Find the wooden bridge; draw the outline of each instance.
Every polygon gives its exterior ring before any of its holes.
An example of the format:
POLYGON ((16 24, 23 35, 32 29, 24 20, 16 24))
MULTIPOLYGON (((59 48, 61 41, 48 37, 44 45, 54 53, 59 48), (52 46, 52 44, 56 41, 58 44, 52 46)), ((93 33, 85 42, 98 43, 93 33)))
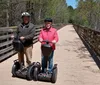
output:
MULTIPOLYGON (((100 83, 100 69, 99 71, 100 65, 100 32, 89 29, 85 27, 83 27, 76 25, 67 25, 58 30, 59 37, 60 39, 58 43, 57 44, 57 50, 55 51, 54 62, 58 64, 58 75, 57 82, 54 84, 57 85, 99 85, 100 83)), ((44 82, 36 81, 38 82, 32 81, 28 81, 23 79, 17 78, 13 78, 11 73, 11 69, 13 64, 13 60, 17 59, 17 55, 18 54, 14 55, 16 53, 13 49, 13 47, 11 41, 12 41, 9 37, 12 33, 12 31, 10 30, 6 30, 6 33, 3 28, 1 33, 0 31, 0 61, 4 60, 6 61, 1 62, 0 65, 0 85, 52 85, 52 83, 44 82), (5 60, 7 58, 9 59, 5 60), (10 56, 13 55, 12 57, 10 56), (7 57, 11 57, 9 58, 7 57)), ((34 44, 35 42, 33 49, 33 62, 36 61, 41 61, 41 57, 40 44, 41 43, 37 42, 37 36, 39 33, 39 27, 37 27, 37 33, 35 38, 34 39, 34 44), (38 43, 35 43, 36 42, 38 43)))

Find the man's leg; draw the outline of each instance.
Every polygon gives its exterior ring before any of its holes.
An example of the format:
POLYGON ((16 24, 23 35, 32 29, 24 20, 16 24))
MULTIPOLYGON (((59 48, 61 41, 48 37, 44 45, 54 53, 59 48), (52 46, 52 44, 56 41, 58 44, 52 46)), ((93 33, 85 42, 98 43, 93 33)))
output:
POLYGON ((51 55, 49 57, 49 66, 48 69, 49 67, 49 72, 51 72, 53 68, 53 59, 54 51, 52 51, 51 55))
POLYGON ((32 52, 33 46, 29 46, 31 47, 25 47, 25 52, 27 65, 29 66, 32 62, 32 52))
POLYGON ((18 59, 20 64, 23 65, 24 65, 24 52, 19 52, 18 55, 18 59))

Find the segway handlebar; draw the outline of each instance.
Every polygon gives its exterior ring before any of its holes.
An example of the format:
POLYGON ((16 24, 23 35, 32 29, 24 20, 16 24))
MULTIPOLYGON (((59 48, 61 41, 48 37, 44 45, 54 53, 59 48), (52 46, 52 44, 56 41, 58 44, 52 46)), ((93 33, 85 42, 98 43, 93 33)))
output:
POLYGON ((47 44, 51 43, 53 42, 46 40, 41 41, 44 42, 47 44))

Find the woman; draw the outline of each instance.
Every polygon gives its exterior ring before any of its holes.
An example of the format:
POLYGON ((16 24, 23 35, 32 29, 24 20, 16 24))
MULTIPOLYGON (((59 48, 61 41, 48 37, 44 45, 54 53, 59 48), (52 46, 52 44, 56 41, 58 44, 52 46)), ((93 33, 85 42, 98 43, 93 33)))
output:
MULTIPOLYGON (((44 42, 45 40, 48 41, 53 42, 51 43, 50 44, 52 48, 52 52, 50 56, 49 57, 49 61, 48 59, 49 63, 48 68, 49 72, 52 72, 53 64, 53 58, 55 47, 55 45, 58 41, 58 37, 57 30, 56 29, 52 27, 52 19, 48 18, 44 20, 45 27, 44 25, 44 27, 41 31, 39 37, 39 42, 40 40, 41 44, 44 44, 43 40, 44 42)), ((43 55, 42 56, 42 70, 44 73, 46 68, 45 65, 45 59, 43 55)))

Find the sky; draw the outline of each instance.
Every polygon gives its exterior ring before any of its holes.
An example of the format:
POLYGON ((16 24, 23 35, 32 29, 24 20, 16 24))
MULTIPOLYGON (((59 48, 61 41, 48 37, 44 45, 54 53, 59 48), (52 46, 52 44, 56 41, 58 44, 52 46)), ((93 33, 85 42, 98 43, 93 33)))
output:
POLYGON ((74 8, 78 7, 77 6, 77 4, 76 0, 66 0, 67 5, 70 6, 70 5, 74 8))

